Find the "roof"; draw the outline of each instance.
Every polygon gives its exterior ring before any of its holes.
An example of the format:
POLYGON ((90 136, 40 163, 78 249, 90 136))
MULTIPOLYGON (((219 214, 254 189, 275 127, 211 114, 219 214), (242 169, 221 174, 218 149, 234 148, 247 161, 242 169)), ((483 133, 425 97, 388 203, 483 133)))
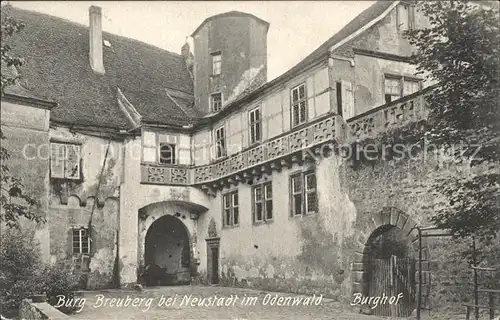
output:
POLYGON ((51 120, 62 123, 106 127, 118 129, 129 127, 127 119, 117 102, 117 88, 119 88, 145 121, 180 124, 189 121, 190 117, 168 97, 167 88, 185 93, 189 95, 193 95, 193 82, 182 56, 133 39, 103 32, 103 40, 108 40, 112 47, 103 46, 105 74, 101 76, 92 70, 89 61, 89 27, 49 15, 11 7, 9 15, 23 22, 25 26, 24 30, 9 39, 13 53, 23 57, 26 63, 18 69, 21 76, 21 85, 38 96, 58 104, 51 112, 51 120))
POLYGON ((210 21, 218 18, 229 17, 246 17, 254 19, 265 25, 268 30, 270 24, 266 21, 252 14, 247 13, 238 11, 230 11, 223 13, 219 14, 206 18, 196 29, 191 35, 191 37, 194 37, 203 26, 210 21))
MULTIPOLYGON (((294 76, 304 68, 319 60, 323 57, 328 56, 330 47, 339 44, 345 39, 383 14, 396 1, 385 1, 378 1, 363 11, 340 30, 297 64, 283 74, 271 81, 263 85, 251 92, 247 92, 238 99, 226 106, 225 110, 228 112, 244 100, 253 99, 264 91, 278 84, 288 80, 289 78, 294 76)), ((225 114, 221 112, 220 115, 225 114)))

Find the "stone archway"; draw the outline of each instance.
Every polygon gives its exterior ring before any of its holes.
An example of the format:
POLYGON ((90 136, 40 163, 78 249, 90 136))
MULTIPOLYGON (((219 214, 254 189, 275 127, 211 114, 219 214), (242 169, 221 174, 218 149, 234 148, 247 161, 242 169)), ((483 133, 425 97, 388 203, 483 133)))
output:
MULTIPOLYGON (((373 283, 371 277, 374 242, 382 236, 385 232, 396 231, 409 239, 409 246, 413 249, 414 257, 418 258, 419 246, 418 237, 418 230, 413 227, 418 226, 415 220, 397 208, 391 207, 385 207, 371 218, 365 226, 364 231, 361 232, 357 239, 358 249, 354 255, 354 260, 352 266, 352 294, 359 293, 366 297, 370 295, 370 284, 373 283)), ((428 296, 429 272, 429 250, 424 237, 422 240, 422 301, 424 306, 428 296)), ((398 248, 392 248, 391 254, 400 251, 398 248)), ((418 282, 418 262, 415 275, 418 282)))
POLYGON ((145 238, 145 253, 144 257, 145 265, 144 279, 147 284, 152 285, 164 285, 187 284, 191 281, 190 271, 191 257, 191 248, 189 232, 183 222, 174 216, 168 215, 164 215, 153 222, 147 231, 145 238))

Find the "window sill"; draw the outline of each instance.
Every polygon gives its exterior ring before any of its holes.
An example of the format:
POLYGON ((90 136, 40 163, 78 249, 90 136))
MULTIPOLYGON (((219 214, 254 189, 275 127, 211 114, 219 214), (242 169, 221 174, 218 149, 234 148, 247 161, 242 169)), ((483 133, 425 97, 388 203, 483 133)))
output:
POLYGON ((222 226, 222 229, 231 229, 239 227, 239 224, 235 225, 230 225, 222 226))
POLYGON ((273 223, 275 221, 272 219, 269 220, 258 221, 254 221, 253 224, 255 226, 259 226, 273 223))
POLYGON ((291 129, 291 131, 299 130, 303 128, 304 127, 305 127, 309 124, 307 120, 305 122, 298 124, 294 126, 292 124, 291 129))

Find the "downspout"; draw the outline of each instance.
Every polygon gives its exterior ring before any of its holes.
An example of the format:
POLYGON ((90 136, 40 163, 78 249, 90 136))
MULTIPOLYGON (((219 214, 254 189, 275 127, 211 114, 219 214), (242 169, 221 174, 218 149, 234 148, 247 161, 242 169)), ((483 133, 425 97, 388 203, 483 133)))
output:
POLYGON ((90 251, 88 263, 88 268, 90 272, 90 267, 91 259, 93 251, 93 246, 94 248, 92 237, 92 220, 96 205, 98 201, 98 198, 103 175, 110 146, 111 138, 109 138, 107 148, 105 154, 105 156, 99 177, 99 179, 97 185, 95 196, 89 219, 88 226, 88 230, 90 242, 91 242, 90 251))

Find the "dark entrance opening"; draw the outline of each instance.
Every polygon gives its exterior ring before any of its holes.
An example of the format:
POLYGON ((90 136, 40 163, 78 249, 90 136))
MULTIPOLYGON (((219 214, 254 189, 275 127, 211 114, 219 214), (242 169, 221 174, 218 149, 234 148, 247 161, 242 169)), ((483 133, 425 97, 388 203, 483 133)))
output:
POLYGON ((190 268, 190 245, 188 233, 184 224, 178 219, 170 215, 166 215, 154 221, 147 232, 145 240, 145 269, 141 276, 143 281, 148 285, 152 286, 157 285, 170 285, 189 284, 191 279, 190 268))
POLYGON ((416 267, 415 253, 412 246, 410 239, 403 230, 393 226, 388 225, 382 227, 375 231, 371 238, 369 254, 370 263, 369 276, 369 297, 380 297, 380 303, 373 308, 373 313, 378 316, 405 317, 409 317, 416 307, 416 281, 415 277, 416 267), (384 300, 384 295, 388 298, 384 300))
POLYGON ((207 245, 207 280, 212 284, 219 284, 219 244, 220 238, 209 238, 211 239, 206 239, 207 245))

